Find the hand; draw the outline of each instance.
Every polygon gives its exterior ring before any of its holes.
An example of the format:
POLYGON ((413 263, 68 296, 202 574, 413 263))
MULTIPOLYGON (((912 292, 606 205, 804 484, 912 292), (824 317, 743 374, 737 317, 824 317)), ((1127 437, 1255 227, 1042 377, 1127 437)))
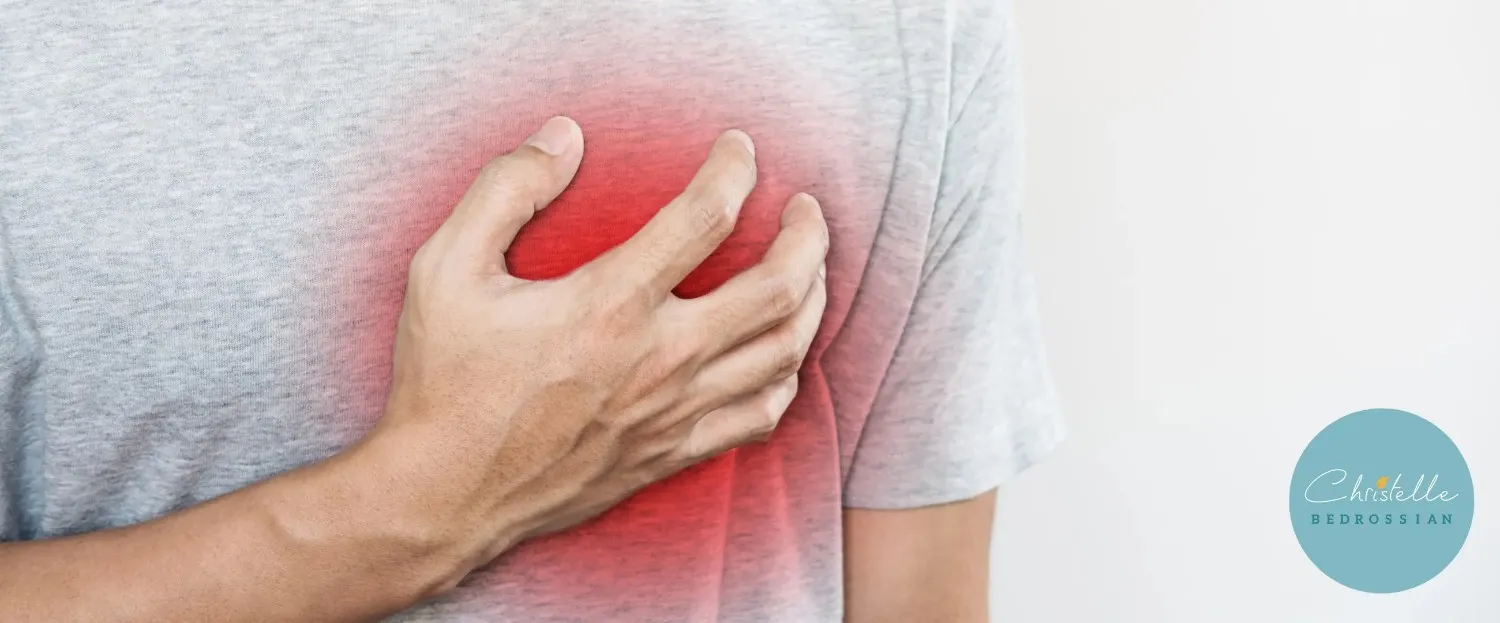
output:
POLYGON ((577 170, 583 150, 581 132, 571 120, 555 117, 521 147, 488 163, 447 220, 417 252, 412 262, 394 353, 394 373, 386 413, 364 445, 381 449, 413 512, 424 518, 434 539, 451 544, 463 562, 454 582, 521 540, 572 526, 600 513, 642 487, 725 450, 768 436, 796 392, 797 373, 818 327, 826 299, 823 266, 829 235, 817 202, 805 194, 794 197, 783 211, 781 231, 762 261, 705 296, 685 301, 670 291, 731 233, 740 207, 755 183, 754 148, 745 134, 732 130, 720 136, 689 186, 630 240, 563 278, 530 282, 507 274, 504 253, 519 229, 563 190, 577 170))

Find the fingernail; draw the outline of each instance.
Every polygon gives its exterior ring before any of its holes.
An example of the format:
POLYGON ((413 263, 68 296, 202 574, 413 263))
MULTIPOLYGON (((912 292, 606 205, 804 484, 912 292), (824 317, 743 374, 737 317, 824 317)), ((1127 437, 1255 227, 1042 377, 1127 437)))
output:
POLYGON ((820 277, 826 278, 826 263, 820 264, 819 273, 820 277))
POLYGON ((568 117, 557 116, 551 118, 539 129, 524 142, 552 156, 558 156, 568 151, 573 144, 573 134, 576 126, 568 117))

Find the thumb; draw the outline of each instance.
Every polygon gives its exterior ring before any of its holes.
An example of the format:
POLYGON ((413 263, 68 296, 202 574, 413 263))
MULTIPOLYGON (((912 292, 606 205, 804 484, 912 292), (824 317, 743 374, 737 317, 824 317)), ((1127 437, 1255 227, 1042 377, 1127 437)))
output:
POLYGON ((453 223, 455 243, 487 265, 494 265, 504 269, 504 255, 517 233, 535 214, 558 196, 572 180, 580 164, 583 152, 582 132, 576 122, 566 117, 558 116, 550 119, 518 148, 487 163, 455 208, 446 226, 453 223))

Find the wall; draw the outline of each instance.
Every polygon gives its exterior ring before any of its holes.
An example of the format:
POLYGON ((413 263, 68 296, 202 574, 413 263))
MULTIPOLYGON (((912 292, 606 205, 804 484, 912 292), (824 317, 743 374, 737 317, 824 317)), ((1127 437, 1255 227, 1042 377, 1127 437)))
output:
POLYGON ((1055 456, 1003 489, 995 541, 995 621, 1360 621, 1496 622, 1500 608, 1500 344, 1500 2, 1446 0, 1139 0, 1132 2, 1017 0, 1029 114, 1027 220, 1053 368, 1069 418, 1071 438, 1055 456), (1477 488, 1474 525, 1464 549, 1444 573, 1421 587, 1393 595, 1359 594, 1325 577, 1301 554, 1286 511, 1290 474, 1305 443, 1339 415, 1376 406, 1413 410, 1442 427, 1464 452, 1477 488))

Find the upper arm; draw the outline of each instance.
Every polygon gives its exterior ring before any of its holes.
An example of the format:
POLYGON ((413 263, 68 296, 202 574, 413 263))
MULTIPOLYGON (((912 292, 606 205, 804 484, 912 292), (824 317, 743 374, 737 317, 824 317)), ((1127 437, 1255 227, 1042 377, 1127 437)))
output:
POLYGON ((1021 124, 1014 41, 1007 10, 986 4, 983 12, 963 21, 980 24, 955 34, 951 100, 942 164, 919 279, 896 345, 852 450, 842 499, 846 507, 876 509, 914 508, 969 499, 989 490, 1051 451, 1063 434, 1046 365, 1032 280, 1021 235, 1020 198, 1021 124))
POLYGON ((847 509, 844 514, 846 620, 852 623, 927 621, 960 622, 987 621, 990 537, 996 493, 992 490, 973 498, 948 504, 897 510, 847 509))
POLYGON ((1019 208, 1022 146, 1014 32, 1004 2, 957 21, 968 27, 955 34, 948 133, 921 279, 897 346, 855 445, 844 487, 847 603, 851 620, 983 620, 988 571, 988 546, 995 487, 1049 453, 1064 435, 1045 361, 1031 275, 1027 266, 1019 208))

